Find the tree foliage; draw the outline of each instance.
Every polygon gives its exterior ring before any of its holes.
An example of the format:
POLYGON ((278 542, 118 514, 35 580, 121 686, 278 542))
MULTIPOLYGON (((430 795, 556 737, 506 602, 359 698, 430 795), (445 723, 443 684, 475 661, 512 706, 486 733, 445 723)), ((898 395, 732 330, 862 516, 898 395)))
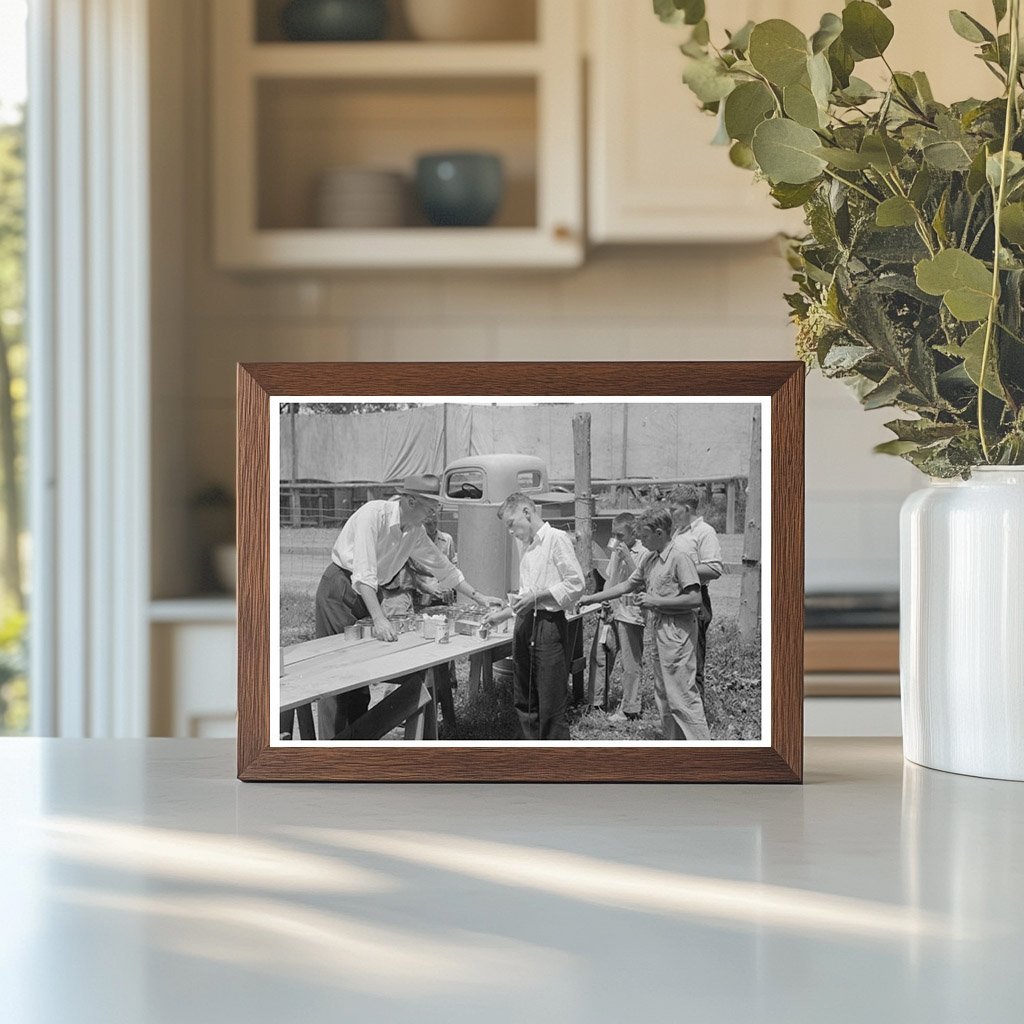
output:
POLYGON ((887 424, 895 437, 877 450, 903 457, 933 477, 967 476, 975 464, 1024 464, 1024 141, 1020 121, 1019 0, 995 0, 989 26, 960 11, 948 12, 952 30, 972 46, 1001 88, 1001 95, 944 105, 935 100, 924 72, 893 70, 885 56, 895 30, 885 12, 890 0, 850 0, 840 14, 824 13, 811 36, 779 18, 745 25, 714 45, 702 0, 654 0, 655 12, 663 21, 693 26, 681 49, 687 62, 683 78, 707 112, 720 120, 719 140, 730 144, 730 160, 767 180, 779 208, 803 207, 808 232, 786 242, 796 290, 786 296, 797 331, 797 351, 808 366, 849 385, 866 408, 894 407, 915 417, 887 424), (877 91, 855 74, 859 62, 883 61, 890 77, 887 89, 877 91))

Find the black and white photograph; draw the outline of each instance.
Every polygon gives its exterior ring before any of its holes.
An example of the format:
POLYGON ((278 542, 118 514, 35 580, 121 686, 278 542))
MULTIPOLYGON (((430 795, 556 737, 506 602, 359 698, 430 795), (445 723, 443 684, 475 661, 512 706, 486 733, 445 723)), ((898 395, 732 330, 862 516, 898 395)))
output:
POLYGON ((408 743, 476 744, 765 746, 770 736, 770 470, 770 401, 751 397, 596 398, 272 397, 270 413, 271 494, 276 479, 280 501, 271 510, 271 691, 272 746, 408 743))

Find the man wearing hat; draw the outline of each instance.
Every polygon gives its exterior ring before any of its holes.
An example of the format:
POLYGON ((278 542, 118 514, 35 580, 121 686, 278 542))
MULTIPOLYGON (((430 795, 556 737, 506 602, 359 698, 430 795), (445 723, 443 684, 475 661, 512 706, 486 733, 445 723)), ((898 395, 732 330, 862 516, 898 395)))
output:
MULTIPOLYGON (((394 642, 398 637, 381 607, 378 591, 401 571, 411 557, 435 577, 443 590, 455 590, 483 606, 503 606, 502 599, 480 594, 430 540, 423 524, 440 503, 437 476, 411 476, 404 479, 392 499, 367 501, 350 516, 333 546, 330 563, 322 575, 315 599, 316 638, 335 635, 362 618, 371 617, 379 638, 394 642)), ((368 686, 318 700, 318 737, 331 740, 368 710, 370 695, 368 686)))

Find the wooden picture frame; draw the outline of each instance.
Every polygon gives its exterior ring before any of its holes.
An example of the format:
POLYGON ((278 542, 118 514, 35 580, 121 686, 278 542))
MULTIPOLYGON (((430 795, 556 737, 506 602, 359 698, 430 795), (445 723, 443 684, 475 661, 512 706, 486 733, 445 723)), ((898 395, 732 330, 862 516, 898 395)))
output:
POLYGON ((238 619, 238 778, 245 781, 648 782, 801 782, 803 757, 804 367, 799 361, 772 362, 515 363, 296 363, 240 364, 237 371, 238 619), (770 510, 770 532, 764 539, 765 562, 770 568, 764 611, 770 610, 770 673, 761 679, 769 685, 770 733, 758 745, 704 746, 687 743, 618 745, 479 744, 454 746, 440 742, 348 746, 278 745, 271 742, 271 669, 279 654, 271 642, 270 542, 278 481, 271 479, 271 403, 282 397, 391 396, 493 396, 505 400, 553 395, 571 402, 616 395, 635 402, 701 397, 748 396, 770 412, 763 450, 770 453, 765 507, 770 510))

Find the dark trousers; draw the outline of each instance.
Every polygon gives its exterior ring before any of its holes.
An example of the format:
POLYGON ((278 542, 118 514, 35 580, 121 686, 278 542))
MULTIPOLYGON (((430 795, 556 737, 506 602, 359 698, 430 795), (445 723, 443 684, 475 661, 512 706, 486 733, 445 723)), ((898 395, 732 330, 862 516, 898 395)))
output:
POLYGON ((568 628, 564 613, 539 610, 517 616, 513 639, 514 680, 513 686, 514 704, 525 740, 569 740, 569 731, 567 722, 568 628))
MULTIPOLYGON (((352 583, 351 574, 331 562, 323 573, 315 598, 315 637, 319 638, 342 633, 346 627, 367 616, 368 610, 352 583)), ((365 713, 369 707, 370 693, 368 686, 317 700, 318 720, 318 739, 334 739, 353 721, 365 713)))
POLYGON ((696 680, 696 685, 702 701, 704 697, 704 675, 706 652, 706 643, 707 631, 713 617, 712 608, 708 588, 701 585, 702 605, 698 612, 697 618, 698 622, 698 629, 696 680))

